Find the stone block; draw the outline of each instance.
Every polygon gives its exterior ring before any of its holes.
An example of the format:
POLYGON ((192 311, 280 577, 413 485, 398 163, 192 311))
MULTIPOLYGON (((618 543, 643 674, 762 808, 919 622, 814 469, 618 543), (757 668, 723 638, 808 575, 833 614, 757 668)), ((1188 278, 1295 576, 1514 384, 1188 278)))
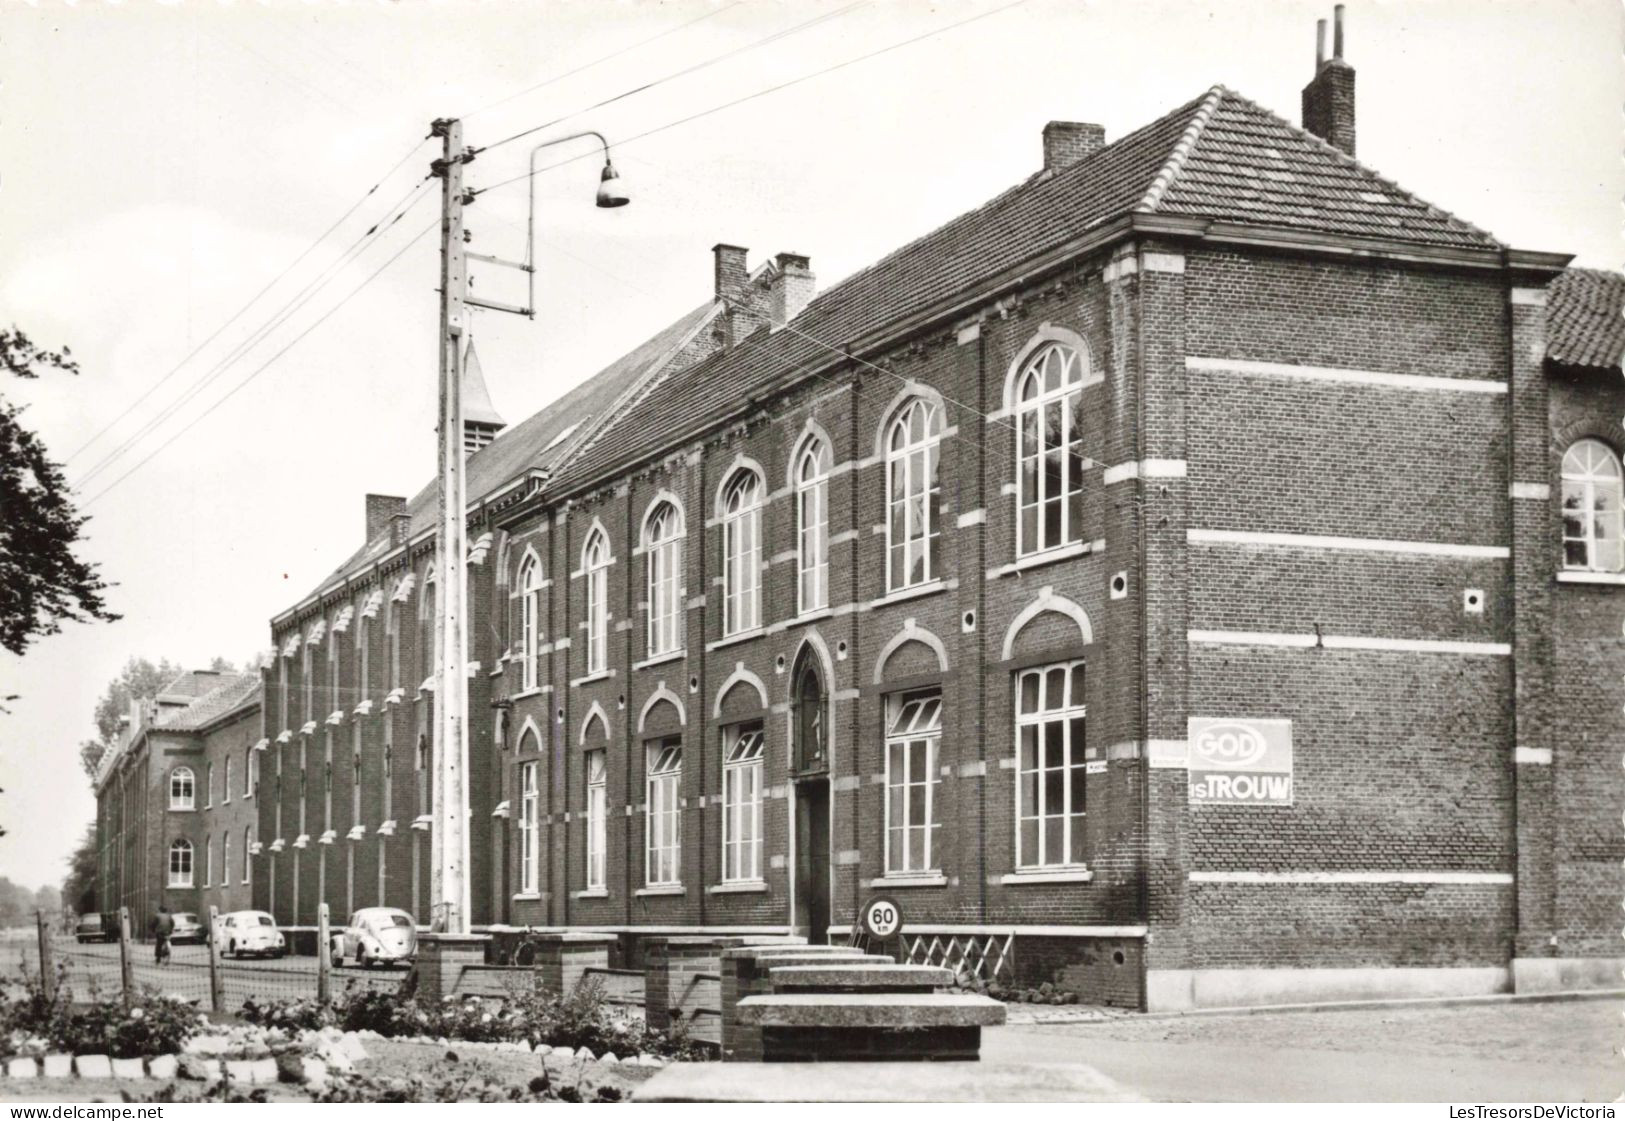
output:
POLYGON ((162 1055, 149 1058, 147 1065, 148 1077, 155 1079, 167 1080, 176 1077, 178 1069, 178 1058, 174 1055, 162 1055))
POLYGON ((225 1062, 225 1075, 230 1081, 245 1084, 250 1084, 254 1082, 253 1072, 254 1060, 229 1060, 225 1062))
POLYGON ((307 1056, 301 1059, 301 1079, 304 1084, 316 1088, 320 1088, 325 1085, 328 1077, 328 1068, 326 1063, 319 1058, 307 1056))
POLYGON ((110 1065, 113 1078, 120 1079, 145 1079, 145 1066, 143 1060, 138 1058, 113 1058, 110 1065))
POLYGON ((278 1066, 275 1058, 265 1058, 250 1061, 250 1081, 254 1084, 272 1084, 278 1081, 279 1075, 278 1066))
POLYGON ((858 993, 802 993, 753 996, 740 1001, 738 1012, 740 1023, 774 1027, 885 1028, 891 1029, 945 1026, 984 1026, 1004 1023, 1005 1007, 998 1002, 973 994, 951 993, 858 993))
POLYGON ((852 963, 780 966, 769 969, 769 981, 776 991, 806 990, 827 992, 854 990, 920 991, 951 987, 954 980, 954 972, 946 968, 917 965, 904 965, 863 961, 852 963))
POLYGON ((63 1078, 70 1077, 73 1072, 73 1056, 65 1054, 53 1054, 45 1056, 42 1063, 44 1076, 48 1078, 63 1078))
POLYGON ((39 1073, 37 1064, 34 1058, 20 1057, 8 1060, 6 1064, 6 1076, 10 1079, 35 1079, 39 1073))
POLYGON ((110 1078, 112 1074, 111 1061, 107 1055, 82 1055, 75 1057, 74 1062, 75 1071, 80 1078, 110 1078))

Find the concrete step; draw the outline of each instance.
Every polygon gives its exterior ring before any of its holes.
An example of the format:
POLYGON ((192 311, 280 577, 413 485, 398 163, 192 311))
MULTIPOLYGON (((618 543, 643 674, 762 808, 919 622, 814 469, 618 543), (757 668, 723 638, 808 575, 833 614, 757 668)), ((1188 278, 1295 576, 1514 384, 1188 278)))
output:
POLYGON ((887 960, 843 960, 838 963, 810 965, 799 964, 773 967, 769 971, 770 982, 777 992, 924 991, 952 986, 955 974, 949 969, 931 966, 896 964, 887 960))
POLYGON ((838 992, 834 993, 777 993, 745 997, 736 1007, 739 1024, 767 1027, 876 1029, 880 1028, 981 1027, 1005 1022, 1005 1007, 1000 1003, 979 995, 963 993, 838 992))

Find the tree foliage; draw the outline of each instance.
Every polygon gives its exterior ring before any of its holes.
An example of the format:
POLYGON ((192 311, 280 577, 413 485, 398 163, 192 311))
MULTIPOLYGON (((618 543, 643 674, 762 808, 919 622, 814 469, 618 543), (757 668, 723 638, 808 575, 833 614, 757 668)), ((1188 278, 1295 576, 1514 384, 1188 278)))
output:
MULTIPOLYGON (((20 422, 22 409, 0 398, 0 647, 20 656, 33 640, 59 632, 61 621, 113 621, 120 617, 107 609, 103 596, 108 586, 94 566, 73 554, 87 519, 78 512, 61 467, 50 458, 41 440, 20 422)), ((19 329, 0 330, 0 368, 20 378, 36 378, 42 368, 78 374, 78 366, 66 348, 58 353, 37 347, 19 329)))
MULTIPOLYGON (((182 666, 163 657, 156 663, 144 657, 130 658, 119 673, 108 685, 97 702, 94 711, 97 738, 83 741, 79 752, 81 764, 87 775, 93 778, 102 755, 117 744, 120 733, 120 719, 129 713, 132 701, 150 701, 186 671, 182 666)), ((224 657, 216 656, 207 668, 220 673, 236 672, 234 664, 224 657)))
POLYGON ((96 827, 93 821, 86 828, 81 840, 69 860, 68 873, 62 883, 60 891, 60 904, 82 915, 95 910, 95 888, 97 873, 97 850, 96 827))

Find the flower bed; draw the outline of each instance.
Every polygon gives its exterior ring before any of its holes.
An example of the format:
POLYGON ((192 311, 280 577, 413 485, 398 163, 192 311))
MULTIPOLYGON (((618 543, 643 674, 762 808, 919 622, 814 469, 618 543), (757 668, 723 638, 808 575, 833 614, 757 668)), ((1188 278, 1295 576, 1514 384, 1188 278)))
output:
POLYGON ((148 987, 127 1010, 119 1000, 103 998, 93 991, 90 1001, 75 1003, 71 987, 59 983, 54 996, 48 997, 35 978, 25 977, 20 998, 0 993, 0 1059, 41 1058, 48 1054, 103 1055, 116 1059, 173 1053, 209 1022, 188 1001, 162 996, 148 987))

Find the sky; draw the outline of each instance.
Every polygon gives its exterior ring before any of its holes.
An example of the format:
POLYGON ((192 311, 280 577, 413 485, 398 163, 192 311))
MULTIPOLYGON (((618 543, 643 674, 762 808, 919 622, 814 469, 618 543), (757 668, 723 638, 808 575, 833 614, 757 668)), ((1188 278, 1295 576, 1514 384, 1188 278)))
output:
MULTIPOLYGON (((473 329, 493 400, 510 424, 521 420, 711 295, 711 245, 748 245, 752 264, 783 250, 807 254, 824 287, 1036 171, 1049 119, 1100 122, 1113 140, 1222 82, 1296 123, 1301 89, 1313 74, 1315 19, 1331 17, 1331 1, 924 0, 621 0, 617 2, 89 2, 0 0, 0 318, 48 346, 70 345, 83 373, 0 386, 61 461, 91 519, 82 551, 109 579, 117 624, 70 625, 17 658, 0 652, 0 694, 19 694, 0 722, 0 874, 30 886, 58 882, 95 801, 76 761, 98 695, 132 655, 202 666, 218 654, 239 662, 269 644, 269 618, 302 598, 362 542, 365 493, 412 495, 433 477, 438 190, 427 183, 430 120, 457 115, 481 153, 466 174, 482 194, 466 215, 475 252, 523 257, 526 196, 522 178, 530 144, 590 127, 608 135, 633 204, 611 212, 591 206, 600 163, 589 141, 560 146, 539 158, 536 318, 476 312, 473 329), (880 52, 774 92, 771 87, 880 52)), ((1621 267, 1622 7, 1614 0, 1356 0, 1347 5, 1347 57, 1358 72, 1358 148, 1362 163, 1518 248, 1574 253, 1580 266, 1621 267)), ((516 301, 515 278, 476 269, 476 292, 516 301)))

